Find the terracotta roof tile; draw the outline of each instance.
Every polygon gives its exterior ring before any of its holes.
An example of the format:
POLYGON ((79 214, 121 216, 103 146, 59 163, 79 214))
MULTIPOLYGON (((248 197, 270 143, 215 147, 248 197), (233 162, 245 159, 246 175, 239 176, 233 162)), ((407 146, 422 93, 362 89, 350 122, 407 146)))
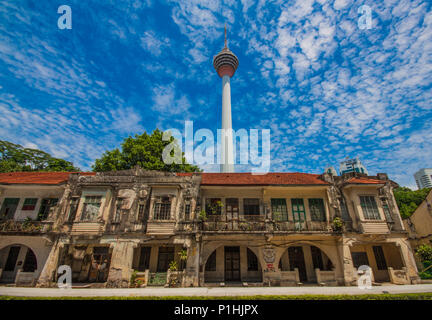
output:
MULTIPOLYGON (((73 172, 11 172, 9 173, 0 173, 0 184, 41 184, 54 185, 64 183, 69 179, 69 175, 73 172)), ((95 172, 81 172, 80 175, 95 175, 95 172)))
MULTIPOLYGON (((272 173, 274 172, 261 175, 254 175, 250 173, 202 173, 202 180, 201 185, 328 185, 328 183, 319 178, 320 174, 296 173, 272 173)), ((177 173, 181 176, 188 176, 193 175, 190 173, 177 173)))
POLYGON ((346 182, 353 184, 385 184, 385 182, 381 180, 364 177, 354 177, 350 179, 346 182))

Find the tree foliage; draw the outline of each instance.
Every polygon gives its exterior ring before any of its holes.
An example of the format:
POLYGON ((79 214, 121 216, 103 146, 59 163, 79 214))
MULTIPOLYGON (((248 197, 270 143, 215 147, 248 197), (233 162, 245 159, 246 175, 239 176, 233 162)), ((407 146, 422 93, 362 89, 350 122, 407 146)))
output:
POLYGON ((150 135, 145 132, 140 135, 130 136, 124 140, 121 146, 121 151, 117 148, 104 153, 100 159, 96 159, 94 165, 92 166, 93 170, 99 172, 125 170, 130 169, 137 165, 146 170, 154 170, 170 172, 200 172, 199 167, 187 163, 183 152, 181 158, 182 164, 165 164, 162 159, 162 152, 166 146, 175 141, 173 137, 168 141, 162 141, 163 132, 156 128, 150 135))
POLYGON ((428 261, 432 261, 432 248, 431 246, 426 244, 423 244, 416 248, 416 255, 420 258, 422 262, 428 261))
POLYGON ((405 219, 411 216, 417 208, 424 200, 432 188, 426 188, 414 191, 406 187, 401 187, 394 190, 394 195, 400 212, 403 219, 405 219))
POLYGON ((0 172, 32 171, 65 171, 69 172, 81 170, 78 168, 74 167, 72 163, 63 159, 55 158, 49 154, 40 150, 28 148, 25 148, 20 145, 5 141, 0 141, 0 172))

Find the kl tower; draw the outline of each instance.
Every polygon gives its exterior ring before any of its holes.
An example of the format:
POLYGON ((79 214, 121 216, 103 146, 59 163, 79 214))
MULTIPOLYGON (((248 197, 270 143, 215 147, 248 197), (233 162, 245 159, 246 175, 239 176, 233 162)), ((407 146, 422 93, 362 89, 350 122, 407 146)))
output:
POLYGON ((218 74, 222 79, 222 127, 221 160, 221 172, 234 172, 233 140, 233 138, 231 108, 231 97, 230 80, 238 67, 239 61, 235 54, 228 49, 227 44, 227 36, 226 25, 225 28, 225 36, 224 47, 213 59, 213 65, 218 74))

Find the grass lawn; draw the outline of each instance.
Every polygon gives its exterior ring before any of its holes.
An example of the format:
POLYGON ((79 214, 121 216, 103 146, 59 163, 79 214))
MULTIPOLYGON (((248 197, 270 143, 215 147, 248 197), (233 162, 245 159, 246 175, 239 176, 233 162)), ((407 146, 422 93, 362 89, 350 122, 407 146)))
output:
POLYGON ((196 296, 192 297, 180 296, 164 296, 160 297, 156 296, 128 296, 90 297, 28 297, 6 296, 0 296, 0 300, 432 300, 432 293, 409 293, 405 294, 380 294, 348 295, 268 295, 246 296, 225 296, 221 297, 209 296, 196 296))

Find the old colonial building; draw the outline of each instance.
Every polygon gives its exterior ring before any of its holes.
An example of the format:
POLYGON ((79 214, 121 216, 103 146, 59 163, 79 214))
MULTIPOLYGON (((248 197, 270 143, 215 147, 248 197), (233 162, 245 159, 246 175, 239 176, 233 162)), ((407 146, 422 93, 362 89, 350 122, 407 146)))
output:
POLYGON ((431 245, 432 241, 432 190, 431 190, 424 201, 422 202, 410 217, 404 220, 404 223, 409 234, 409 239, 413 248, 417 248, 419 245, 426 244, 431 245))
MULTIPOLYGON (((136 169, 124 171, 90 174, 73 173, 56 186, 58 200, 44 217, 33 223, 48 226, 30 234, 26 230, 14 231, 5 226, 0 237, 0 267, 10 266, 12 260, 21 261, 11 247, 31 244, 39 265, 34 276, 40 286, 56 285, 58 266, 63 265, 71 266, 73 284, 89 283, 110 287, 126 287, 132 285, 225 286, 234 285, 259 286, 263 285, 286 286, 310 284, 329 285, 356 285, 357 268, 362 265, 371 266, 374 283, 386 282, 402 284, 415 283, 418 279, 416 266, 405 228, 401 220, 392 192, 395 183, 382 174, 372 178, 355 172, 334 178, 331 174, 277 173, 254 175, 247 173, 163 173, 136 169)), ((2 191, 0 197, 2 214, 10 205, 11 195, 2 191)), ((17 213, 13 216, 3 214, 4 222, 14 225, 23 217, 17 213)), ((5 187, 24 190, 19 184, 5 187)), ((42 190, 42 176, 37 187, 42 190)), ((40 194, 41 199, 49 196, 40 194)))
POLYGON ((26 172, 22 173, 0 173, 0 283, 34 284, 40 274, 51 251, 56 235, 52 228, 51 215, 57 207, 59 201, 63 196, 66 185, 69 178, 69 173, 45 172, 26 172))

